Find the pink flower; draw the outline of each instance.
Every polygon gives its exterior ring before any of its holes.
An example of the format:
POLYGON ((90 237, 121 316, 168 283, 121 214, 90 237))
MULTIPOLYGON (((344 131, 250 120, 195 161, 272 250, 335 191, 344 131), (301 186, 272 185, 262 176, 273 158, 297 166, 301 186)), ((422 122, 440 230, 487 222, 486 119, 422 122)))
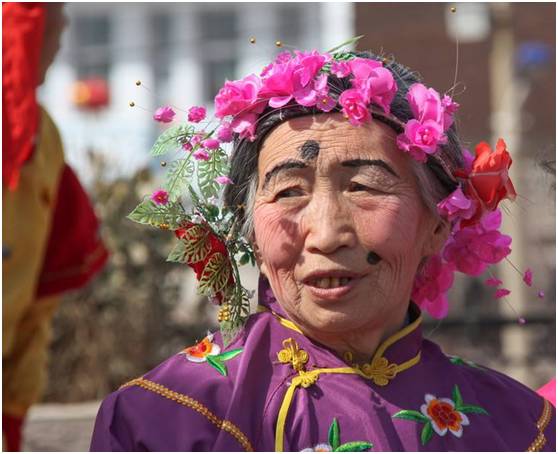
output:
POLYGON ((366 100, 361 91, 356 89, 348 89, 343 92, 339 98, 339 104, 343 107, 342 111, 352 125, 358 126, 371 120, 371 115, 368 109, 366 100))
POLYGON ((200 161, 206 161, 210 159, 210 157, 206 150, 202 149, 198 149, 198 150, 194 152, 192 156, 197 160, 200 161))
POLYGON ((186 151, 192 151, 193 147, 194 146, 190 143, 192 142, 186 142, 182 144, 182 148, 186 151))
POLYGON ((316 102, 316 106, 320 111, 328 112, 332 110, 337 104, 335 100, 329 95, 327 83, 328 81, 327 74, 320 74, 316 79, 314 84, 314 88, 317 97, 316 102))
POLYGON ((443 256, 446 261, 454 264, 457 270, 466 274, 473 276, 477 276, 484 272, 488 265, 498 263, 510 253, 511 237, 502 234, 498 231, 501 221, 501 214, 499 210, 485 214, 479 223, 472 226, 463 228, 455 232, 448 240, 443 251, 443 256))
POLYGON ((380 62, 374 60, 362 59, 356 59, 349 62, 355 77, 352 81, 352 86, 362 91, 368 103, 373 103, 380 106, 387 115, 390 110, 390 106, 397 92, 397 85, 391 72, 382 66, 380 62))
POLYGON ((199 106, 192 106, 188 111, 188 120, 189 122, 198 123, 205 119, 206 115, 206 111, 205 107, 199 106))
POLYGON ((402 150, 407 152, 416 160, 420 162, 426 162, 428 154, 435 154, 439 144, 443 144, 447 142, 447 138, 444 134, 440 124, 432 120, 427 120, 422 123, 416 120, 412 119, 406 123, 404 133, 397 135, 397 146, 402 150))
POLYGON ((408 101, 415 119, 422 123, 428 120, 431 120, 441 125, 444 131, 450 126, 444 124, 444 108, 440 99, 439 93, 432 88, 428 88, 424 85, 420 83, 414 83, 409 89, 406 98, 408 101))
POLYGON ((545 295, 545 292, 543 290, 539 290, 537 294, 538 298, 543 299, 545 295))
POLYGON ((453 265, 443 261, 440 255, 436 255, 429 258, 423 267, 421 271, 415 278, 412 294, 413 301, 428 312, 433 317, 438 319, 443 318, 447 315, 448 309, 448 303, 446 294, 453 284, 454 273, 454 269, 453 265))
POLYGON ((530 288, 532 286, 532 282, 533 274, 531 269, 529 268, 528 267, 524 273, 523 280, 530 288))
POLYGON ((485 280, 485 284, 492 287, 496 287, 500 286, 503 282, 500 280, 496 278, 487 278, 489 279, 485 280))
POLYGON ((231 142, 233 139, 233 131, 231 127, 231 123, 229 122, 223 121, 217 131, 217 137, 220 142, 225 142, 223 143, 231 142))
POLYGON ((215 98, 215 114, 217 118, 222 118, 228 115, 234 115, 252 110, 256 107, 256 103, 259 91, 261 87, 261 82, 260 78, 253 74, 251 74, 240 80, 234 81, 226 81, 224 85, 219 91, 215 98))
POLYGON ((442 106, 444 110, 444 129, 446 130, 452 125, 453 121, 453 115, 457 110, 459 108, 459 104, 453 101, 451 97, 445 94, 441 102, 442 106))
POLYGON ((168 203, 168 195, 167 191, 160 189, 161 190, 154 191, 150 197, 153 202, 158 205, 164 205, 168 203))
POLYGON ((337 62, 339 61, 333 61, 331 64, 330 72, 336 76, 336 77, 341 78, 347 77, 351 72, 351 68, 348 62, 343 61, 337 62))
POLYGON ((510 290, 503 288, 501 289, 496 290, 495 294, 495 298, 498 299, 502 298, 510 294, 511 292, 510 290))
POLYGON ((324 112, 329 112, 335 107, 337 103, 334 99, 327 95, 323 95, 325 96, 319 96, 317 100, 316 107, 320 110, 324 112))
POLYGON ((170 106, 165 106, 163 107, 159 107, 155 112, 153 116, 153 119, 159 122, 166 123, 167 123, 171 122, 176 114, 170 106))
POLYGON ((190 144, 194 147, 200 144, 204 136, 204 134, 202 133, 196 133, 198 134, 194 134, 190 140, 190 144))
POLYGON ((437 205, 439 214, 447 218, 450 222, 456 219, 468 219, 472 217, 476 211, 476 201, 467 198, 464 194, 460 186, 455 191, 437 205))
POLYGON ((355 79, 368 79, 371 75, 375 69, 384 67, 380 61, 371 59, 358 57, 348 61, 348 64, 355 79))
POLYGON ((233 184, 233 182, 229 177, 225 176, 220 176, 214 179, 219 184, 225 185, 229 184, 233 184))
POLYGON ((209 138, 207 139, 206 139, 201 142, 201 146, 207 149, 212 150, 219 148, 219 142, 217 139, 209 138))
POLYGON ((246 138, 251 141, 255 140, 255 132, 257 120, 257 115, 254 113, 245 113, 236 116, 231 123, 231 127, 234 132, 240 135, 241 138, 246 138))
POLYGON ((475 156, 467 149, 463 149, 464 167, 465 172, 467 175, 471 173, 475 156))

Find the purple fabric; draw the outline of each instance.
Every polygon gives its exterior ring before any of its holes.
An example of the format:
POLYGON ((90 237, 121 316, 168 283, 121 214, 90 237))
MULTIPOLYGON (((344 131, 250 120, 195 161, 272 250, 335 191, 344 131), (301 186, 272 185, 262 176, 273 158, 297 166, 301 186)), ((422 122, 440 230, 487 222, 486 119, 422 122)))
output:
MULTIPOLYGON (((533 391, 504 375, 486 368, 452 363, 437 345, 423 338, 420 326, 388 348, 384 355, 390 362, 401 363, 421 352, 421 362, 401 372, 384 387, 356 375, 322 374, 314 385, 296 390, 289 410, 285 428, 284 447, 285 451, 299 451, 328 441, 328 430, 334 418, 339 422, 341 443, 365 440, 374 444, 372 451, 525 451, 538 436, 537 424, 543 409, 543 399, 533 391), (426 444, 421 444, 422 422, 392 418, 400 410, 420 410, 427 394, 451 399, 455 384, 459 387, 464 403, 483 407, 490 415, 468 413, 469 425, 464 426, 461 438, 448 432, 442 437, 435 432, 426 444)), ((296 375, 290 365, 278 362, 277 355, 284 339, 293 338, 309 355, 307 370, 317 367, 347 367, 342 359, 327 348, 280 324, 270 311, 252 315, 244 330, 227 349, 244 348, 243 353, 225 363, 229 373, 225 378, 206 362, 194 363, 177 353, 143 377, 199 401, 219 418, 234 423, 246 436, 256 451, 274 451, 275 431, 279 410, 291 379, 296 375)), ((219 428, 201 413, 138 386, 131 386, 112 393, 103 402, 96 421, 91 447, 92 451, 242 451, 242 447, 234 437, 219 428)), ((260 283, 260 303, 284 316, 264 279, 260 283)), ((546 443, 542 450, 555 451, 555 410, 552 406, 552 418, 545 431, 546 443)), ((416 320, 418 309, 412 304, 411 321, 416 320)), ((218 332, 213 340, 223 346, 218 332)))

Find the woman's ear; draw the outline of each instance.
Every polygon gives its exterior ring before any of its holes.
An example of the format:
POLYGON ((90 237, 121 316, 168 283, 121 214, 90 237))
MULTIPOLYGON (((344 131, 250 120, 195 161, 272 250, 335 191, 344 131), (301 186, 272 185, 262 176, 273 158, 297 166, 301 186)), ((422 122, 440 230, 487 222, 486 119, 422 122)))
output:
POLYGON ((432 223, 433 227, 431 228, 427 238, 423 245, 423 249, 422 254, 423 257, 428 256, 435 255, 439 253, 445 244, 448 238, 450 233, 451 227, 450 223, 446 220, 438 217, 432 223))
POLYGON ((251 241, 252 246, 256 262, 261 274, 262 273, 265 277, 266 275, 265 268, 266 268, 264 263, 262 259, 261 252, 254 238, 252 238, 251 241))

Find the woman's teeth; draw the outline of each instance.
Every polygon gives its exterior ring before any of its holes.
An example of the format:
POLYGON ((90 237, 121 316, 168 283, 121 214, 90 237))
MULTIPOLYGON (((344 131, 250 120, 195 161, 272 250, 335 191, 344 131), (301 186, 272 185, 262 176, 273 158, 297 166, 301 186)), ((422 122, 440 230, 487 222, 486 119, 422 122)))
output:
POLYGON ((348 277, 336 278, 338 277, 323 277, 325 278, 314 279, 310 284, 315 287, 325 289, 338 287, 347 285, 352 278, 348 277))

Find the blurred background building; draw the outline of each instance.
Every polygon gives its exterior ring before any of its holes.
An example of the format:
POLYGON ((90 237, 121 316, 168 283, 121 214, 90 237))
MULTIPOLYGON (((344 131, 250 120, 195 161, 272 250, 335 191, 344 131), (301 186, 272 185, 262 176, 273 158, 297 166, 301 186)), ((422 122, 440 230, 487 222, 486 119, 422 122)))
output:
MULTIPOLYGON (((96 402, 122 383, 145 372, 215 326, 214 308, 195 295, 195 280, 189 271, 164 262, 172 243, 170 235, 138 226, 124 219, 144 194, 153 190, 158 183, 159 162, 149 158, 149 150, 160 129, 150 116, 156 107, 172 103, 181 117, 190 105, 210 105, 223 81, 261 70, 279 50, 274 44, 276 40, 301 48, 327 49, 357 35, 365 35, 356 48, 376 51, 409 66, 440 91, 452 90, 460 108, 457 125, 465 145, 472 150, 481 139, 494 146, 497 138, 504 137, 514 160, 512 177, 520 196, 514 204, 506 203, 506 232, 513 232, 513 256, 494 272, 513 293, 506 299, 494 300, 493 290, 482 284, 486 277, 458 280, 452 292, 449 318, 441 322, 426 320, 424 334, 443 345, 444 351, 505 372, 535 389, 555 375, 555 83, 555 3, 498 3, 295 3, 68 3, 69 24, 59 56, 50 71, 40 97, 61 129, 68 160, 86 183, 103 223, 103 233, 112 252, 111 261, 101 276, 86 289, 68 296, 57 316, 49 387, 44 399, 49 405, 37 408, 27 428, 28 449, 78 450, 87 448, 96 402), (521 273, 529 266, 535 275, 532 289, 523 285, 521 273), (545 292, 544 299, 536 298, 539 289, 545 292), (518 317, 526 318, 526 325, 518 324, 518 317)), ((248 287, 256 273, 245 271, 248 287)))

